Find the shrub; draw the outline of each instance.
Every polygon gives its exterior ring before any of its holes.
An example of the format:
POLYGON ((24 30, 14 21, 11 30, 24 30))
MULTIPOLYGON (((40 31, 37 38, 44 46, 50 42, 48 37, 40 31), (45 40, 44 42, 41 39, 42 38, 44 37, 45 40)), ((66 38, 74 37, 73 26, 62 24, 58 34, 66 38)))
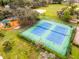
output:
POLYGON ((6 35, 2 34, 5 32, 4 31, 0 31, 0 38, 4 37, 6 35))
POLYGON ((3 48, 5 52, 9 52, 12 48, 12 44, 8 41, 5 41, 3 44, 3 48))
POLYGON ((78 20, 79 18, 79 8, 76 8, 75 11, 75 13, 77 17, 78 20))
POLYGON ((72 17, 75 17, 75 19, 78 18, 79 18, 78 15, 79 17, 79 11, 77 9, 76 11, 77 5, 71 4, 73 5, 68 6, 65 8, 63 9, 62 7, 61 11, 58 11, 57 14, 59 17, 61 19, 65 21, 68 21, 74 19, 74 18, 72 17))
POLYGON ((2 33, 0 33, 0 37, 4 37, 4 34, 2 33))
POLYGON ((75 10, 77 7, 77 5, 73 5, 69 6, 71 7, 69 11, 70 11, 70 15, 74 15, 75 11, 75 10))
POLYGON ((69 21, 70 18, 71 20, 71 16, 69 11, 64 11, 64 14, 62 18, 64 21, 69 21))

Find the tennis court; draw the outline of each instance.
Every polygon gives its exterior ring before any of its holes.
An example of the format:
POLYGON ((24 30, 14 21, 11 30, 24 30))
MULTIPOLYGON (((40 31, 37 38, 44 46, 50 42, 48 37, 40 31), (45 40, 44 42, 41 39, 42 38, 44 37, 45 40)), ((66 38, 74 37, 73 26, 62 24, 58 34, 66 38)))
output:
POLYGON ((53 22, 44 20, 39 21, 36 25, 35 25, 29 29, 21 33, 21 36, 25 37, 27 39, 33 41, 31 42, 35 42, 39 43, 40 41, 40 44, 44 44, 42 45, 52 51, 54 51, 58 54, 64 56, 66 55, 68 48, 71 36, 72 32, 73 29, 68 26, 66 26, 66 25, 53 22))

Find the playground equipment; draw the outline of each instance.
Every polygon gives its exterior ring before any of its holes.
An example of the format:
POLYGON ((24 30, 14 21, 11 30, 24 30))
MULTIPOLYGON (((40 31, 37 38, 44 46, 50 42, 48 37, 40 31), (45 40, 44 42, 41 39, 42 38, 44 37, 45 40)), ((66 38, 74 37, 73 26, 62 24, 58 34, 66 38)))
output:
POLYGON ((20 28, 20 24, 19 23, 18 18, 15 18, 11 17, 13 18, 8 18, 3 20, 0 24, 0 29, 5 30, 19 29, 20 28))

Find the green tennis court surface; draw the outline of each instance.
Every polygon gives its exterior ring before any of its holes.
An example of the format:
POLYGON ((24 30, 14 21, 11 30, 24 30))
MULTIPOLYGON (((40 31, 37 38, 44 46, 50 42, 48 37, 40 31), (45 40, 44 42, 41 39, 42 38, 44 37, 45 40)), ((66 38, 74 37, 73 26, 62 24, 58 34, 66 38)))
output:
POLYGON ((73 29, 68 26, 61 24, 49 21, 44 20, 40 20, 42 21, 39 21, 36 25, 25 31, 21 33, 21 36, 25 37, 27 39, 32 40, 30 41, 39 43, 40 41, 40 44, 43 44, 43 46, 51 50, 51 51, 55 51, 56 53, 60 55, 65 56, 67 52, 70 40, 70 39, 72 32, 73 29))

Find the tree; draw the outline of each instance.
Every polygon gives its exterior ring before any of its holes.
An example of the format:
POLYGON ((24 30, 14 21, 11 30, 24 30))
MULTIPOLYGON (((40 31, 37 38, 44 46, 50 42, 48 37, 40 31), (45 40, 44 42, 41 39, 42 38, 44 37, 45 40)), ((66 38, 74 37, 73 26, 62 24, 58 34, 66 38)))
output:
POLYGON ((78 6, 73 4, 69 7, 71 7, 70 10, 69 10, 71 15, 74 15, 75 11, 75 10, 77 7, 78 6))
POLYGON ((19 21, 22 27, 23 26, 30 25, 34 24, 37 20, 38 16, 38 13, 33 11, 32 9, 26 6, 24 7, 19 7, 13 12, 15 16, 17 16, 20 20, 19 21))
POLYGON ((14 0, 0 0, 0 5, 5 5, 13 1, 14 0))
POLYGON ((67 1, 69 2, 69 5, 71 5, 76 1, 72 0, 67 1))
POLYGON ((62 0, 53 0, 53 2, 57 2, 57 3, 61 4, 62 0))
POLYGON ((0 8, 3 10, 0 10, 0 21, 1 21, 6 18, 8 17, 12 17, 13 15, 13 13, 11 11, 10 13, 11 9, 8 9, 8 10, 5 8, 0 8))
POLYGON ((58 15, 60 19, 67 21, 75 19, 79 19, 79 10, 77 5, 76 4, 72 4, 72 5, 66 7, 63 9, 62 7, 61 11, 58 11, 57 14, 58 15))

